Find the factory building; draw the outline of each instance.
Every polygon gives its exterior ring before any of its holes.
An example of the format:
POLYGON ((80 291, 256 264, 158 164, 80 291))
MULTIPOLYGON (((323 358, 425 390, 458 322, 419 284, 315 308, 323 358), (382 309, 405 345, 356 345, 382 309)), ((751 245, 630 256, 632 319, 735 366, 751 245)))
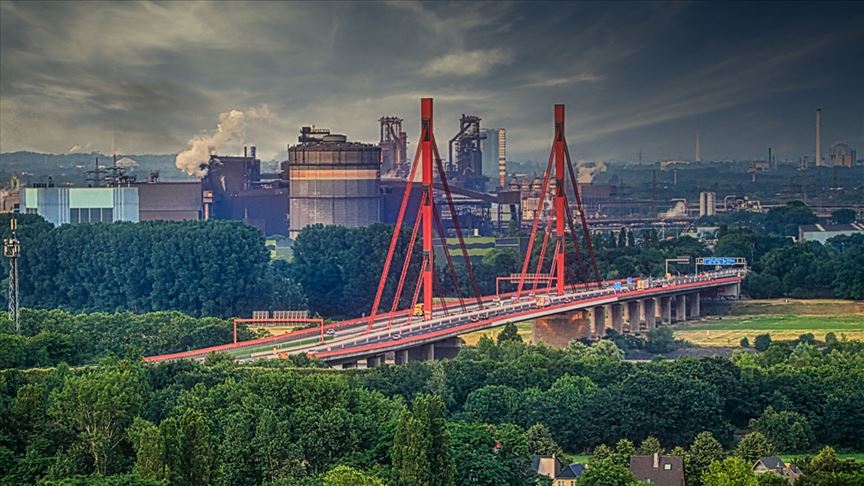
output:
POLYGON ((394 116, 386 116, 379 119, 380 129, 380 135, 379 146, 381 150, 381 173, 403 178, 408 176, 410 170, 407 152, 407 134, 402 129, 402 119, 394 116))
POLYGON ((201 183, 196 182, 142 183, 131 183, 124 186, 76 188, 72 187, 55 187, 51 184, 43 184, 23 189, 19 208, 19 212, 26 214, 38 214, 54 225, 84 223, 109 223, 117 221, 128 221, 132 222, 162 220, 173 221, 198 220, 201 212, 201 183))
MULTIPOLYGON (((454 137, 449 140, 449 162, 447 166, 447 176, 456 186, 474 191, 485 192, 488 179, 484 174, 481 143, 487 135, 481 131, 480 124, 481 118, 476 116, 463 114, 460 119, 460 130, 454 137)), ((493 174, 498 174, 496 170, 493 174)))
POLYGON ((701 217, 712 216, 716 215, 716 192, 704 191, 700 192, 699 201, 699 216, 701 217))
POLYGON ((249 152, 245 147, 243 156, 212 155, 206 165, 207 173, 202 181, 203 202, 204 206, 203 215, 204 219, 240 220, 259 229, 266 235, 288 235, 288 205, 289 189, 284 181, 263 179, 261 174, 260 161, 256 156, 256 147, 251 147, 249 152))
POLYGON ((26 214, 38 214, 54 225, 82 223, 109 223, 117 221, 139 222, 139 196, 137 187, 101 187, 85 188, 51 187, 47 185, 43 187, 28 187, 23 190, 19 212, 26 214))
POLYGON ((199 219, 202 207, 202 193, 200 181, 179 182, 153 182, 137 184, 133 187, 138 189, 139 207, 139 221, 152 221, 156 220, 169 221, 186 221, 199 219))
POLYGON ((856 151, 852 147, 845 143, 835 143, 830 150, 830 157, 833 167, 852 167, 856 162, 856 151))
POLYGON ((331 134, 329 130, 303 126, 298 144, 288 148, 288 160, 282 164, 283 178, 289 180, 291 184, 289 237, 295 238, 304 227, 315 224, 338 225, 354 228, 379 222, 381 217, 380 168, 381 148, 374 145, 348 141, 345 135, 331 134))

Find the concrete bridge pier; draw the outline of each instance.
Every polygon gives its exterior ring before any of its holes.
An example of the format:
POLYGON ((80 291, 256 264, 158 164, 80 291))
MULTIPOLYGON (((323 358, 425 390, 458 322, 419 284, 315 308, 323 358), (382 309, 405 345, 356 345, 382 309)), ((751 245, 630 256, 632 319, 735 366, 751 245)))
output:
POLYGON ((409 361, 409 349, 403 349, 395 351, 395 364, 407 364, 409 361))
POLYGON ((701 315, 700 308, 700 300, 701 296, 699 292, 695 292, 686 296, 687 300, 687 312, 688 310, 687 318, 697 318, 701 315))
POLYGON ((616 333, 621 334, 623 333, 623 314, 624 308, 623 304, 617 303, 609 304, 609 312, 611 324, 611 327, 616 333))
POLYGON ((649 298, 642 301, 643 308, 644 312, 644 318, 647 330, 650 331, 656 327, 656 298, 649 298))
POLYGON ((592 337, 599 339, 605 336, 605 327, 606 317, 605 306, 597 306, 589 309, 589 318, 592 328, 592 337))
POLYGON ((630 301, 626 302, 627 318, 627 323, 628 323, 630 332, 636 334, 640 333, 641 312, 641 308, 640 301, 630 301))
POLYGON ((452 359, 456 357, 461 349, 462 341, 457 337, 453 337, 440 342, 434 343, 434 357, 439 360, 446 359, 452 359))
POLYGON ((687 318, 687 302, 686 295, 678 295, 674 297, 675 301, 675 321, 678 322, 685 321, 687 318))
POLYGON ((672 297, 658 297, 659 305, 659 313, 660 321, 663 325, 667 325, 671 324, 672 320, 672 297))

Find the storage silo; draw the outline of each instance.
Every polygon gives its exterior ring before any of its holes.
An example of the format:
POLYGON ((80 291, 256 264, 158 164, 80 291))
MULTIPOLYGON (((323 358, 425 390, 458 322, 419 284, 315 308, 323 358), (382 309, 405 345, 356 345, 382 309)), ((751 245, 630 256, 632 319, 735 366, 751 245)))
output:
POLYGON ((315 224, 338 225, 355 228, 371 224, 380 221, 381 206, 380 183, 380 148, 374 145, 347 141, 346 135, 329 134, 329 130, 303 128, 299 144, 288 148, 288 160, 282 169, 287 173, 290 185, 290 223, 289 236, 294 239, 304 227, 315 224))

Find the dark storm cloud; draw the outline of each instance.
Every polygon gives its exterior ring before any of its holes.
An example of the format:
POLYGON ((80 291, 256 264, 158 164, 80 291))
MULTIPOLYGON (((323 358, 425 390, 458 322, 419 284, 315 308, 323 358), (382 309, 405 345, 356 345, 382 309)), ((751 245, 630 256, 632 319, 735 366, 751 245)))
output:
POLYGON ((864 66, 864 10, 853 3, 575 3, 423 3, 129 2, 107 3, 69 2, 44 3, 3 1, 0 8, 0 151, 24 149, 63 152, 76 145, 133 152, 178 152, 192 135, 213 130, 219 113, 267 105, 276 116, 248 127, 247 140, 260 146, 265 156, 279 156, 302 124, 315 123, 372 142, 377 135, 376 119, 383 114, 403 115, 411 138, 415 137, 419 96, 434 96, 440 141, 450 137, 460 113, 478 113, 487 126, 506 126, 513 159, 542 158, 550 140, 552 103, 567 102, 569 140, 579 158, 634 158, 641 149, 649 159, 691 156, 695 128, 701 128, 705 158, 759 157, 771 144, 784 158, 812 152, 813 110, 820 105, 824 109, 826 145, 842 138, 861 148, 864 143, 864 66))

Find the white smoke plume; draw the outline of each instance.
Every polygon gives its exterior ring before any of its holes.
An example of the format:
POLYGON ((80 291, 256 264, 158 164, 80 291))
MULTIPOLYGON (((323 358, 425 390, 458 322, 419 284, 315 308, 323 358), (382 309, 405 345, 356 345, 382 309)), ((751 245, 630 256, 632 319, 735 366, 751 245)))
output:
POLYGON ((187 149, 177 155, 175 163, 176 167, 190 175, 202 178, 207 172, 206 165, 212 155, 224 145, 231 142, 243 143, 248 122, 252 120, 260 120, 271 121, 275 117, 266 104, 256 108, 251 108, 245 111, 231 110, 220 114, 215 132, 211 134, 198 134, 187 142, 187 149))
POLYGON ((602 161, 592 162, 580 161, 577 163, 578 167, 578 183, 591 184, 596 174, 604 172, 607 170, 606 164, 602 161))

